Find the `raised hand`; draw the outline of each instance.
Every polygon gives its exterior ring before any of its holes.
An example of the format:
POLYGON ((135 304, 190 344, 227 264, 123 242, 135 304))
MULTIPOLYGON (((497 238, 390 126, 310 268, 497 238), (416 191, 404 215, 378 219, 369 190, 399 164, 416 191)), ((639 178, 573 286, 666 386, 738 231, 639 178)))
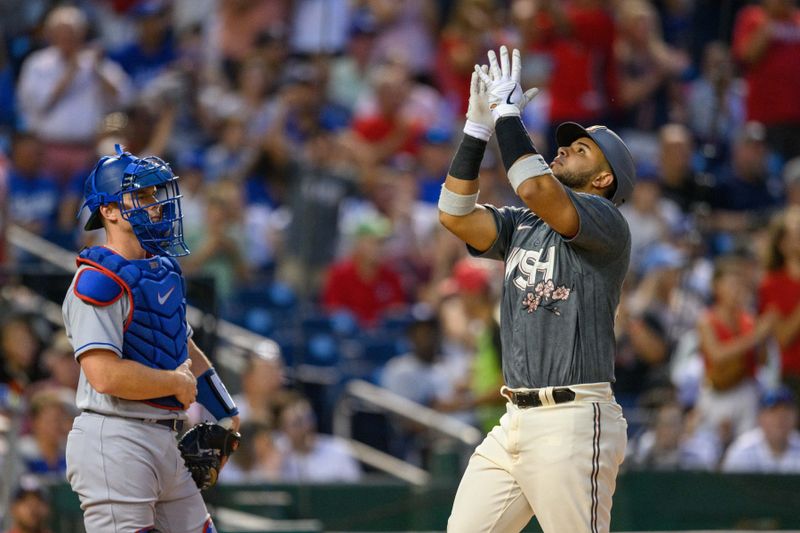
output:
MULTIPOLYGON (((471 78, 469 103, 466 115, 467 121, 464 128, 464 132, 480 139, 488 141, 494 129, 494 120, 489 107, 486 84, 479 78, 477 72, 473 72, 471 78)), ((481 67, 484 73, 488 73, 488 66, 485 65, 481 67)))
POLYGON ((520 51, 514 48, 510 63, 507 46, 500 46, 500 61, 498 65, 497 56, 493 50, 488 51, 489 66, 488 73, 476 64, 475 72, 487 88, 487 99, 492 116, 495 122, 502 117, 511 116, 520 116, 522 110, 539 91, 536 87, 523 92, 520 85, 521 65, 520 51))

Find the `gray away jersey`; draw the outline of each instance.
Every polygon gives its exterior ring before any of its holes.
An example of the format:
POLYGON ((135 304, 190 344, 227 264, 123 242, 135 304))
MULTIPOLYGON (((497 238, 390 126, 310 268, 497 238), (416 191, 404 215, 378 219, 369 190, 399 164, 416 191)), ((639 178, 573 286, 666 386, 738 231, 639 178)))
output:
POLYGON ((572 239, 564 238, 527 208, 486 206, 494 216, 499 236, 490 248, 483 253, 468 247, 472 255, 501 260, 505 263, 501 311, 502 368, 506 385, 512 388, 531 388, 614 381, 615 338, 613 328, 614 318, 630 256, 630 230, 625 219, 610 201, 595 195, 574 192, 566 189, 579 214, 580 224, 578 234, 572 239))
MULTIPOLYGON (((93 349, 103 349, 111 351, 122 359, 122 354, 124 327, 130 304, 127 297, 122 297, 108 306, 96 306, 86 303, 75 295, 73 288, 77 275, 76 274, 68 290, 62 306, 62 313, 67 335, 73 347, 76 360, 84 353, 93 349)), ((100 413, 125 417, 161 419, 178 418, 187 418, 184 410, 166 410, 137 401, 126 400, 97 392, 91 385, 81 368, 80 378, 76 395, 76 406, 82 410, 89 409, 100 413)), ((187 342, 192 333, 192 328, 187 324, 187 342)), ((78 272, 87 267, 82 266, 78 272)))

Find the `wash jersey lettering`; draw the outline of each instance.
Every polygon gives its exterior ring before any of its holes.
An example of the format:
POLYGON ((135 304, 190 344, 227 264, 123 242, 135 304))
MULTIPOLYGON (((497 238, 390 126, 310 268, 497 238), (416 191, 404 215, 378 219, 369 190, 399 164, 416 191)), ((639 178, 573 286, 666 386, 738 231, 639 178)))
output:
POLYGON ((631 240, 627 221, 609 200, 595 195, 578 193, 565 189, 578 211, 580 222, 579 233, 570 239, 561 236, 531 211, 523 208, 486 206, 494 216, 499 235, 491 247, 482 253, 470 248, 472 255, 502 260, 505 264, 501 310, 501 331, 503 370, 506 385, 511 388, 535 388, 583 383, 613 382, 615 346, 613 322, 629 261, 631 240))

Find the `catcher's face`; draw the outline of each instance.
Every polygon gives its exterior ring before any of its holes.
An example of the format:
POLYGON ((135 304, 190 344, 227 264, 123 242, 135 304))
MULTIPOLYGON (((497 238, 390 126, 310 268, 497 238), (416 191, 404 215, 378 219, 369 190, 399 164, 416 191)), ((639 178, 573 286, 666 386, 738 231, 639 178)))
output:
POLYGON ((123 204, 126 210, 135 208, 144 209, 147 213, 151 222, 158 222, 161 220, 162 204, 159 204, 158 191, 157 186, 149 186, 130 193, 126 193, 123 197, 123 204))
MULTIPOLYGON (((145 210, 151 222, 159 222, 161 219, 162 205, 158 203, 158 192, 156 186, 150 186, 129 193, 125 193, 122 198, 122 206, 124 210, 139 209, 145 210)), ((123 229, 131 233, 133 232, 131 225, 122 215, 120 207, 117 203, 111 203, 101 207, 101 211, 104 215, 106 219, 115 223, 123 229)))

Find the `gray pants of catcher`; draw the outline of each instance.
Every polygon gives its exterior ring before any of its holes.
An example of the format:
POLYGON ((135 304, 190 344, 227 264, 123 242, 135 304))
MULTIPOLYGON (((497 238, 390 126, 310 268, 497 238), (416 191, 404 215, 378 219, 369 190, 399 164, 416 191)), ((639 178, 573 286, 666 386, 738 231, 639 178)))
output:
POLYGON ((185 465, 176 444, 175 433, 166 427, 135 420, 83 412, 75 421, 67 441, 66 455, 67 465, 67 479, 79 497, 87 533, 132 532, 155 530, 164 533, 203 533, 214 529, 201 495, 185 465))

